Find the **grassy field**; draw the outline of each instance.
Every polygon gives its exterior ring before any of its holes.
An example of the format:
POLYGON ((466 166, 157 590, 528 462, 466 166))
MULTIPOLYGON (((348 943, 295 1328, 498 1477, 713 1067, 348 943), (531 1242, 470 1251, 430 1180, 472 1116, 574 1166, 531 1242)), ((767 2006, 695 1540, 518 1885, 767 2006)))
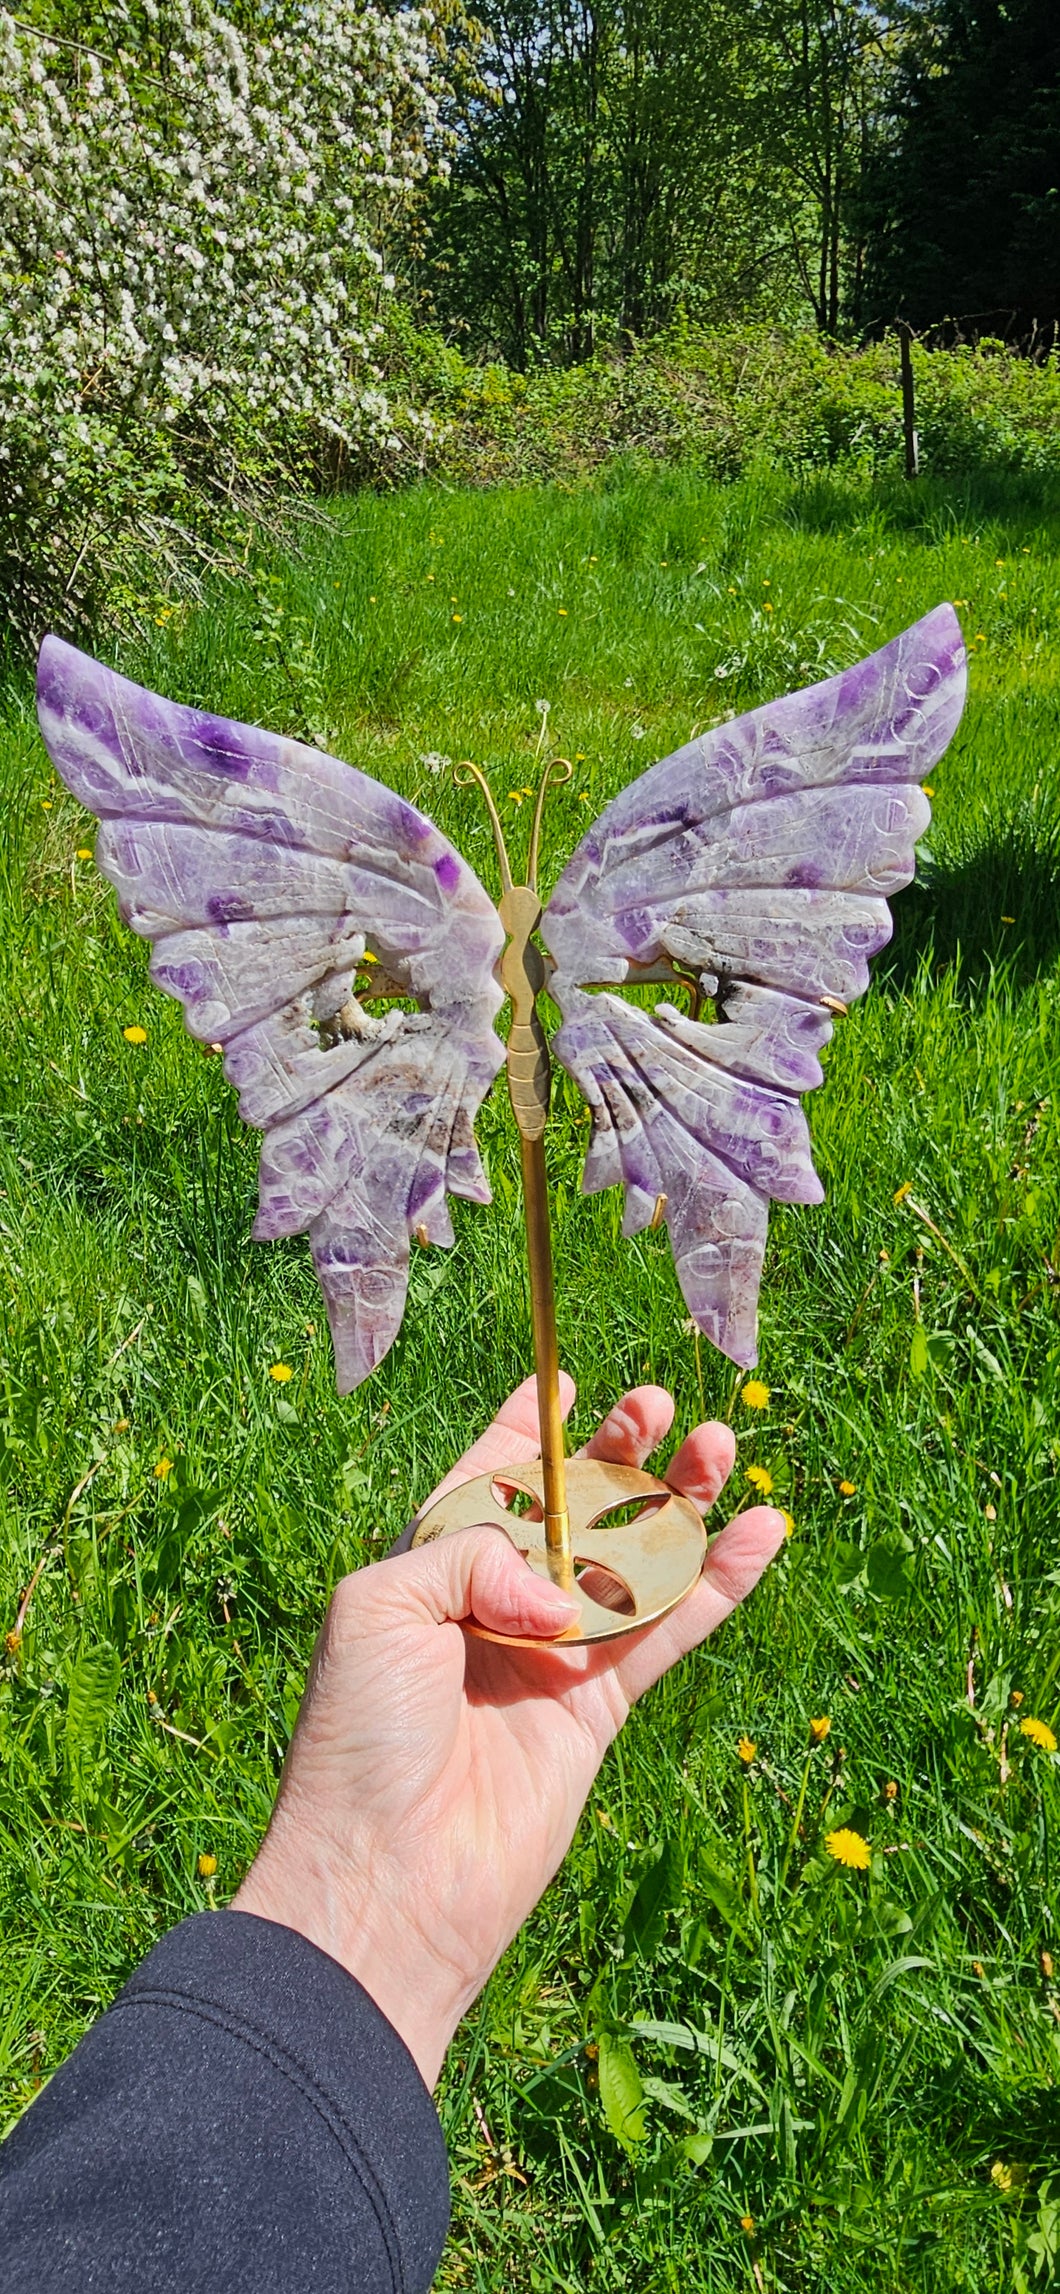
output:
MULTIPOLYGON (((850 662, 945 596, 957 601, 972 651, 970 706, 936 778, 930 846, 867 996, 838 1031, 811 1119, 826 1205, 773 1212, 761 1317, 766 1409, 748 1408, 730 1366, 689 1333, 664 1233, 622 1244, 616 1196, 579 1197, 583 1109, 561 1086, 551 1133, 563 1356, 579 1381, 578 1436, 622 1385, 644 1376, 673 1386, 679 1436, 705 1409, 731 1417, 740 1438, 733 1507, 764 1465, 795 1533, 749 1610, 645 1703, 608 1760, 566 1868, 457 2039, 440 2103, 454 2164, 454 2226, 441 2286, 668 2291, 1041 2288, 1060 2279, 1060 1978, 1058 1761, 1021 1724, 1060 1729, 1060 1159, 1060 510, 1018 480, 966 492, 615 474, 592 490, 356 497, 287 564, 268 563, 194 610, 152 613, 117 665, 178 697, 321 739, 426 805, 493 884, 484 815, 438 760, 476 758, 520 840, 546 702, 548 744, 577 760, 546 818, 545 884, 608 795, 697 726, 850 662), (872 1843, 869 1872, 841 1869, 822 1844, 843 1823, 872 1843), (616 2096, 636 2108, 620 2142, 616 2096)), ((219 1064, 187 1040, 85 855, 93 831, 53 778, 24 688, 8 689, 0 729, 3 877, 0 1234, 7 1332, 1 1397, 3 2114, 14 2118, 165 1925, 231 1893, 262 1830, 320 1612, 337 1575, 376 1553, 529 1363, 513 1128, 499 1089, 479 1125, 496 1202, 457 1210, 458 1249, 417 1254, 403 1335, 367 1387, 340 1403, 306 1245, 251 1246, 257 1139, 241 1130, 219 1064)))

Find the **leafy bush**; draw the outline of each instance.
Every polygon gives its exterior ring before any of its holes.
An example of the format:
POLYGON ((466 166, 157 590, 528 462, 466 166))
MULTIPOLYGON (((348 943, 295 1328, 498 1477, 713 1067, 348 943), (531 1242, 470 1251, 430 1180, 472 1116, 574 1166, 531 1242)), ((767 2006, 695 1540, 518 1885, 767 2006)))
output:
MULTIPOLYGON (((874 476, 902 468, 903 430, 897 342, 892 338, 860 350, 830 346, 816 336, 761 327, 702 331, 684 327, 635 348, 628 357, 602 356, 578 368, 523 377, 494 366, 475 368, 431 337, 415 334, 398 318, 391 340, 391 367, 434 418, 426 452, 433 467, 454 479, 478 484, 543 478, 577 479, 619 455, 635 462, 692 460, 711 478, 734 478, 760 457, 795 473, 844 465, 874 476)), ((913 353, 922 467, 939 475, 1060 471, 1060 366, 1035 366, 993 341, 975 347, 933 351, 915 344, 913 353)))
POLYGON ((394 284, 381 249, 400 205, 437 160, 440 39, 429 7, 399 13, 359 0, 306 0, 271 13, 269 35, 245 36, 207 0, 122 0, 106 14, 107 53, 55 32, 0 11, 0 549, 0 584, 9 617, 27 635, 48 615, 75 621, 120 574, 124 538, 187 559, 190 533, 216 532, 218 515, 250 490, 310 469, 329 439, 344 454, 370 443, 393 456, 403 449, 375 363, 384 307, 394 284))

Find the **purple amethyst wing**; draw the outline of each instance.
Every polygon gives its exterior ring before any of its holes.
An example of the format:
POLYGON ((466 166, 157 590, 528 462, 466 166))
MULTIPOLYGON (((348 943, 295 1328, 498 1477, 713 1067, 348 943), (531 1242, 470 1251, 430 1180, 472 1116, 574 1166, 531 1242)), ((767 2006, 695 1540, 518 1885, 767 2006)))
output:
POLYGON ((339 1391, 347 1392, 373 1370, 395 1337, 405 1307, 410 1236, 452 1242, 446 1193, 490 1200, 474 1138, 473 1119, 504 1057, 492 1024, 503 997, 493 975, 504 937, 495 909, 474 873, 426 816, 372 778, 308 746, 168 702, 50 636, 41 647, 37 710, 46 747, 67 786, 102 822, 95 858, 116 890, 124 921, 154 943, 151 978, 181 1001, 191 1034, 221 1044, 244 1120, 264 1130, 256 1236, 308 1233, 332 1328, 339 1391), (422 1009, 372 1018, 357 1001, 353 983, 367 954, 392 994, 418 1001, 422 1009))
POLYGON ((818 1054, 831 1035, 830 1011, 864 992, 870 958, 891 936, 887 896, 909 882, 930 810, 920 784, 952 738, 964 704, 966 655, 955 613, 943 605, 851 670, 718 727, 655 766, 620 794, 582 841, 548 903, 540 930, 557 966, 549 987, 564 1019, 552 1046, 588 1098, 595 1122, 583 1183, 586 1191, 624 1182, 627 1233, 645 1226, 663 1202, 682 1288, 693 1316, 721 1350, 746 1367, 755 1361, 757 1301, 769 1200, 820 1201, 800 1094, 821 1082, 818 1054), (702 1025, 662 1003, 650 1015, 585 987, 672 978, 675 966, 698 982, 722 1025, 702 1025))

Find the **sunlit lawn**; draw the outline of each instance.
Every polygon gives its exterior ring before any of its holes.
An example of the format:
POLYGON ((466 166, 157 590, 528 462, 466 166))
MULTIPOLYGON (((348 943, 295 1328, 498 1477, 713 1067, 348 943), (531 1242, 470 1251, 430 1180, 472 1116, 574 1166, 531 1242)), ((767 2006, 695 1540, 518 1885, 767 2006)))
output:
MULTIPOLYGON (((730 489, 617 475, 594 491, 361 496, 239 590, 146 621, 117 664, 178 697, 316 738, 420 800, 494 884, 485 816, 445 769, 465 755, 485 766, 518 846, 542 736, 577 768, 546 816, 546 883, 607 796, 692 729, 857 658, 944 596, 957 601, 973 654, 968 714, 936 777, 930 848, 868 995, 838 1031, 812 1121, 825 1207, 774 1211, 762 1311, 763 1410, 745 1405, 731 1367, 690 1335, 663 1232, 621 1242, 617 1198, 578 1196, 584 1110, 561 1086, 551 1133, 563 1356, 578 1378, 577 1435, 624 1384, 645 1376, 674 1387, 679 1435, 705 1408, 732 1417, 740 1442, 733 1505, 761 1465, 796 1524, 788 1548, 746 1613, 646 1703, 607 1763, 567 1867, 458 2039, 440 2103, 453 2157, 455 2220, 440 2282, 467 2288, 804 2289, 1037 2287, 1060 2141, 1056 1761, 1021 1724, 1060 1729, 1058 974, 1060 931, 1060 518, 1023 491, 919 492, 750 480, 730 489), (872 1843, 869 1874, 841 1869, 822 1842, 844 1824, 872 1843)), ((416 1253, 410 1313, 394 1351, 364 1389, 340 1403, 306 1245, 251 1245, 256 1154, 214 1060, 188 1041, 86 858, 93 830, 56 782, 35 733, 27 685, 9 693, 3 727, 3 1090, 0 1238, 8 1331, 2 1409, 3 2087, 14 2116, 165 1925, 231 1892, 262 1829, 317 1622, 336 1574, 376 1554, 529 1362, 513 1128, 499 1089, 479 1125, 496 1202, 457 1212, 458 1249, 416 1253)))

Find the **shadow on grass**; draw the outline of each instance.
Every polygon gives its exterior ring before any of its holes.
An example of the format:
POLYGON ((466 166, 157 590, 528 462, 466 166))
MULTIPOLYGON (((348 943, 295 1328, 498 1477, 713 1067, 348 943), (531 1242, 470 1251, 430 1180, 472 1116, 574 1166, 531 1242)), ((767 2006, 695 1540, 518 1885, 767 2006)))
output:
POLYGON ((975 532, 983 526, 1008 527, 1013 537, 1049 534, 1060 547, 1060 473, 1012 469, 986 462, 979 468, 948 475, 944 472, 926 474, 912 485, 896 472, 884 471, 873 479, 841 471, 811 473, 791 488, 784 510, 785 522, 794 529, 821 535, 845 533, 855 518, 869 516, 880 531, 937 545, 975 532))
POLYGON ((945 2124, 956 2154, 965 2153, 971 2175, 981 2175, 983 2158, 996 2157, 1007 2162, 1022 2162, 1032 2173, 1054 2164, 1060 2154, 1060 2089, 1028 2076, 1015 2076, 1009 2090, 969 2070, 968 2064, 959 2062, 929 2081, 917 2100, 924 2124, 945 2124))
POLYGON ((1052 968, 1060 951, 1060 831, 1043 832, 1017 822, 1006 829, 993 829, 964 853, 945 860, 922 862, 916 881, 894 902, 895 936, 879 964, 879 975, 900 992, 910 988, 926 957, 934 974, 953 966, 960 996, 976 1002, 1000 970, 1017 990, 1028 987, 1052 968))

